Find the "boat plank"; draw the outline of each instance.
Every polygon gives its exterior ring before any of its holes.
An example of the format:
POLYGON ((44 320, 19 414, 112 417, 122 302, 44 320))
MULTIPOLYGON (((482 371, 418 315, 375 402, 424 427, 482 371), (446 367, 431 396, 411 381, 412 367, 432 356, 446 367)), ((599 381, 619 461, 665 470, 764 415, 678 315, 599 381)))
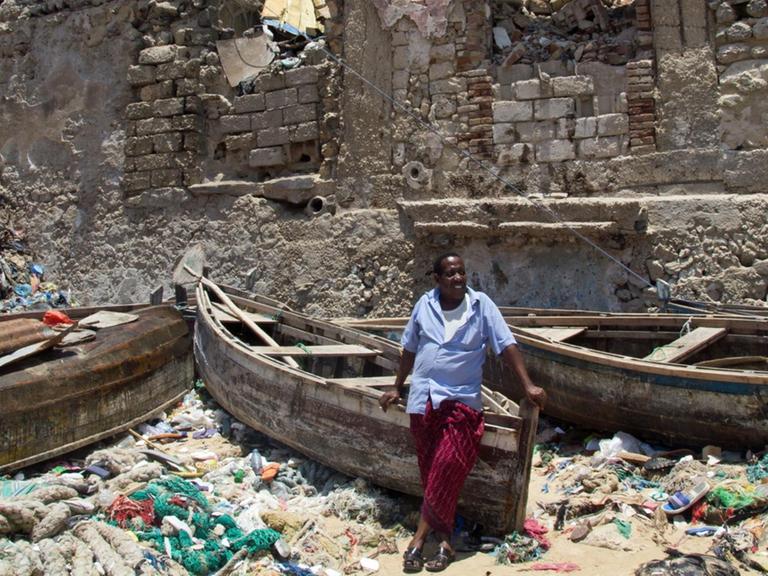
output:
MULTIPOLYGON (((328 380, 329 383, 344 386, 381 387, 379 386, 394 386, 395 376, 393 375, 386 376, 363 377, 351 378, 337 378, 328 380)), ((409 386, 411 383, 411 378, 409 375, 406 380, 405 384, 409 386)))
POLYGON ((373 357, 381 353, 380 351, 367 348, 363 346, 353 345, 315 345, 311 346, 254 346, 250 348, 254 353, 272 356, 272 355, 287 356, 312 356, 321 357, 344 356, 373 357))
POLYGON ((650 354, 643 359, 648 360, 669 363, 677 363, 689 357, 708 345, 726 335, 728 331, 724 328, 699 327, 668 344, 657 348, 650 354))

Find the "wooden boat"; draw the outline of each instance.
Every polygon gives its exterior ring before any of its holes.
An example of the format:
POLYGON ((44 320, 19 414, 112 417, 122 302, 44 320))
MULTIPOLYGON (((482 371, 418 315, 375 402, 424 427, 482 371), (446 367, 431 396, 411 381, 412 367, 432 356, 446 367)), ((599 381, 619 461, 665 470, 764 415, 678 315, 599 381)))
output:
MULTIPOLYGON (((198 308, 194 348, 198 369, 211 395, 228 411, 243 422, 318 461, 347 474, 366 478, 381 486, 414 495, 421 494, 418 468, 409 430, 409 418, 401 404, 383 413, 378 404, 379 395, 392 387, 400 352, 399 346, 387 340, 303 315, 255 296, 248 299, 225 292, 204 278, 196 293, 198 308)), ((533 440, 538 418, 537 409, 526 402, 520 408, 498 394, 487 394, 486 429, 477 465, 465 484, 459 506, 466 517, 482 523, 488 531, 503 533, 523 526, 533 440)))
MULTIPOLYGON (((555 314, 525 309, 521 315, 514 315, 515 309, 505 307, 503 311, 525 354, 526 366, 534 381, 543 386, 548 394, 546 414, 586 428, 612 432, 622 430, 648 440, 657 440, 680 446, 700 446, 711 444, 732 449, 763 448, 768 442, 768 319, 739 317, 720 313, 711 315, 641 314, 555 314)), ((486 385, 514 399, 522 398, 522 390, 513 378, 506 375, 500 361, 486 362, 486 385)), ((406 318, 349 322, 345 325, 395 333, 405 325, 406 318)))
POLYGON ((79 320, 96 311, 129 312, 137 317, 134 322, 99 329, 69 346, 48 347, 57 337, 39 321, 43 312, 0 315, 0 340, 9 341, 14 332, 19 345, 29 344, 29 339, 12 330, 11 326, 27 325, 40 348, 0 367, 0 473, 27 466, 65 453, 126 430, 156 415, 178 402, 191 387, 194 367, 191 351, 191 332, 181 313, 168 305, 154 306, 117 306, 98 308, 70 309, 65 311, 73 320, 79 320))

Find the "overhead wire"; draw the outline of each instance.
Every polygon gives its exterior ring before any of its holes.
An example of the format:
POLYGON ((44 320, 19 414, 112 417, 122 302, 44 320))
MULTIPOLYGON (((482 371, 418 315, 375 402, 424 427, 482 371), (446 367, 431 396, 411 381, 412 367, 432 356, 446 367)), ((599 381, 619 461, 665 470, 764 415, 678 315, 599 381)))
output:
MULTIPOLYGON (((501 183, 508 189, 546 214, 555 222, 560 224, 581 240, 648 287, 654 286, 647 278, 641 276, 579 231, 574 228, 553 209, 528 196, 512 182, 499 174, 497 168, 489 165, 481 159, 476 157, 470 152, 454 144, 434 125, 425 121, 409 107, 399 102, 392 96, 382 89, 324 46, 318 45, 319 49, 327 55, 330 59, 353 75, 379 95, 422 127, 438 137, 443 145, 475 165, 501 183)), ((310 43, 313 39, 299 29, 299 34, 293 37, 301 36, 310 43)), ((281 15, 276 14, 265 5, 263 9, 279 19, 281 15)))

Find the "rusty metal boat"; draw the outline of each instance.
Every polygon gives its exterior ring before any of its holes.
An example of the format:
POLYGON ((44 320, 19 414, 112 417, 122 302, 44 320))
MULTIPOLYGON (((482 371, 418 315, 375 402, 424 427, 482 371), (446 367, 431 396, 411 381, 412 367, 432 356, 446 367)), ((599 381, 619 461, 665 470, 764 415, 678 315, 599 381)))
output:
MULTIPOLYGON (((366 478, 381 486, 417 496, 421 493, 417 462, 409 431, 409 418, 401 404, 383 413, 378 406, 378 397, 392 386, 400 352, 399 346, 382 338, 315 319, 256 296, 247 298, 226 292, 203 277, 195 293, 198 306, 194 350, 198 370, 210 393, 226 410, 245 423, 316 460, 349 475, 366 478)), ((488 530, 501 533, 523 526, 533 440, 538 418, 537 409, 524 401, 520 407, 499 394, 486 393, 486 428, 478 461, 463 490, 458 509, 468 518, 481 522, 488 530)))
MULTIPOLYGON (((130 323, 91 330, 85 337, 70 339, 70 344, 40 321, 44 313, 12 314, 0 317, 0 340, 6 344, 5 349, 35 346, 40 348, 0 366, 0 473, 20 468, 60 455, 123 431, 148 419, 178 402, 191 387, 194 367, 191 351, 191 332, 181 313, 169 305, 154 306, 122 306, 104 307, 112 312, 129 312, 136 317, 130 323)), ((71 319, 78 320, 104 308, 66 310, 71 319)))

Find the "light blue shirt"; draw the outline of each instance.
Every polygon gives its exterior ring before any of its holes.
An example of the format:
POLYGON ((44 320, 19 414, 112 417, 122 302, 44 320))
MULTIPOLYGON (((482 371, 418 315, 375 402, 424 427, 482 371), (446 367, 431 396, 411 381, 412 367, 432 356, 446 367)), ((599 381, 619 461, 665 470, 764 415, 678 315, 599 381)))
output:
POLYGON ((482 410, 481 388, 483 368, 488 343, 497 355, 516 341, 497 307, 486 294, 467 288, 471 310, 465 325, 460 326, 449 342, 444 342, 444 320, 439 300, 439 289, 435 288, 422 296, 416 304, 401 339, 402 347, 416 354, 406 412, 414 414, 425 414, 427 400, 431 398, 434 410, 438 408, 443 400, 457 400, 478 411, 482 410))

